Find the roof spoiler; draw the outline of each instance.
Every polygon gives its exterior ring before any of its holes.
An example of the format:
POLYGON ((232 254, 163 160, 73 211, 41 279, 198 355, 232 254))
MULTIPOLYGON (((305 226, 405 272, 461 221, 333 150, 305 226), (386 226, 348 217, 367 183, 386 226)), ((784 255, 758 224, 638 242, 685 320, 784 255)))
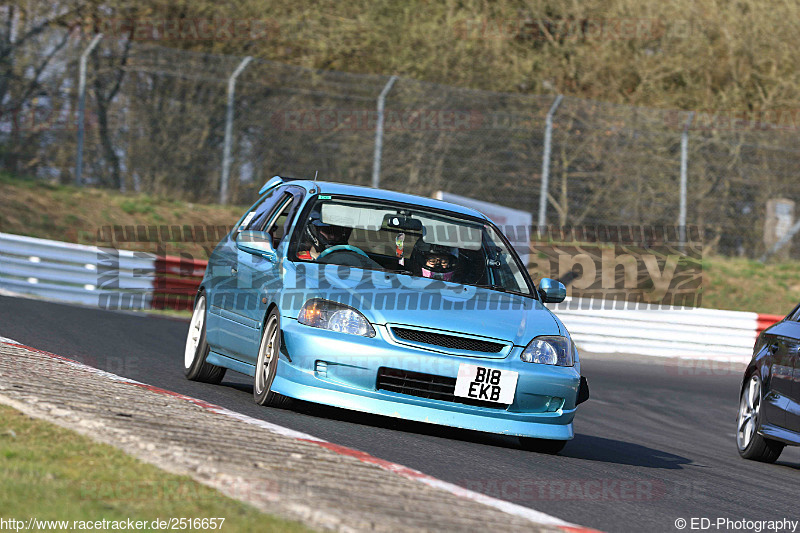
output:
POLYGON ((284 183, 284 181, 282 177, 276 175, 264 184, 259 191, 259 196, 272 189, 284 183))

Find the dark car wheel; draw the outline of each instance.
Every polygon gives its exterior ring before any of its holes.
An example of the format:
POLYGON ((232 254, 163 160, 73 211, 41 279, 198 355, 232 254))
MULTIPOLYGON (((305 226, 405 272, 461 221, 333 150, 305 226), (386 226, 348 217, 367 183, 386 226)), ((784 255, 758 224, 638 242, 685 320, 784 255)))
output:
POLYGON ((206 314, 206 296, 202 293, 197 299, 191 320, 186 342, 184 364, 185 375, 189 380, 217 384, 223 379, 226 369, 206 362, 206 358, 210 350, 209 346, 206 341, 206 328, 205 324, 206 314))
POLYGON ((271 387, 276 375, 281 345, 280 315, 277 309, 273 309, 265 321, 256 364, 253 392, 255 402, 260 405, 277 407, 287 404, 287 398, 272 391, 271 387))
POLYGON ((737 420, 737 445, 739 453, 743 458, 770 463, 776 462, 784 447, 784 444, 764 437, 758 433, 762 400, 762 383, 758 372, 751 374, 744 387, 741 395, 739 412, 737 420))
POLYGON ((523 449, 530 451, 547 454, 557 454, 564 448, 567 442, 566 440, 562 440, 542 439, 526 437, 519 437, 520 444, 523 449))

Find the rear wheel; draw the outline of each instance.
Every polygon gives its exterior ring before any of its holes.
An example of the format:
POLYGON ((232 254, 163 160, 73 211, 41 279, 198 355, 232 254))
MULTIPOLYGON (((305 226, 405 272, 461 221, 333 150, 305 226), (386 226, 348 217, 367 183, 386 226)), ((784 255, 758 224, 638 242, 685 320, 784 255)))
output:
POLYGON ((210 350, 209 346, 206 341, 206 327, 205 323, 206 313, 206 296, 202 293, 197 299, 190 324, 185 347, 184 366, 185 375, 189 380, 217 384, 223 379, 226 369, 206 362, 206 358, 210 350))
POLYGON ((518 437, 522 448, 529 451, 553 455, 559 453, 565 446, 567 442, 566 440, 562 440, 542 439, 526 437, 518 437))
POLYGON ((740 402, 740 407, 737 422, 737 445, 739 453, 743 458, 764 462, 771 463, 776 461, 784 448, 784 444, 764 437, 758 433, 762 400, 762 383, 760 377, 757 373, 753 373, 748 380, 743 390, 740 402))
POLYGON ((286 397, 272 391, 271 388, 276 375, 281 345, 280 316, 277 309, 273 309, 268 315, 264 326, 257 359, 253 391, 254 399, 257 404, 276 407, 286 404, 286 397))

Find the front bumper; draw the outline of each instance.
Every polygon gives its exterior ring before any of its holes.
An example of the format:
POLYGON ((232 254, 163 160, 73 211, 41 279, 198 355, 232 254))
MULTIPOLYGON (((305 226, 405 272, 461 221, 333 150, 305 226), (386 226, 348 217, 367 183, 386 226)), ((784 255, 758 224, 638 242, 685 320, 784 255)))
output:
POLYGON ((575 402, 580 382, 580 371, 574 367, 558 367, 525 363, 518 358, 522 348, 514 347, 505 359, 456 356, 441 352, 402 344, 393 338, 385 326, 375 325, 376 336, 372 338, 343 334, 306 326, 289 317, 282 317, 283 351, 272 390, 297 399, 391 417, 501 434, 563 440, 572 439, 575 402), (455 378, 461 362, 520 372, 514 402, 505 409, 469 405, 425 398, 376 389, 378 369, 382 367, 455 378))

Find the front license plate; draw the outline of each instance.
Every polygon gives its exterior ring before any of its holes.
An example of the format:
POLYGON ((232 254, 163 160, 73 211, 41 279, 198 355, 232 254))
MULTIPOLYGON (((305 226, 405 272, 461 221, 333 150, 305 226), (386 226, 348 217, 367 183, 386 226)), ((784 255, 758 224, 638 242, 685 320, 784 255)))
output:
POLYGON ((455 396, 491 402, 506 404, 513 403, 519 372, 505 370, 501 370, 468 364, 460 364, 455 389, 455 396))

